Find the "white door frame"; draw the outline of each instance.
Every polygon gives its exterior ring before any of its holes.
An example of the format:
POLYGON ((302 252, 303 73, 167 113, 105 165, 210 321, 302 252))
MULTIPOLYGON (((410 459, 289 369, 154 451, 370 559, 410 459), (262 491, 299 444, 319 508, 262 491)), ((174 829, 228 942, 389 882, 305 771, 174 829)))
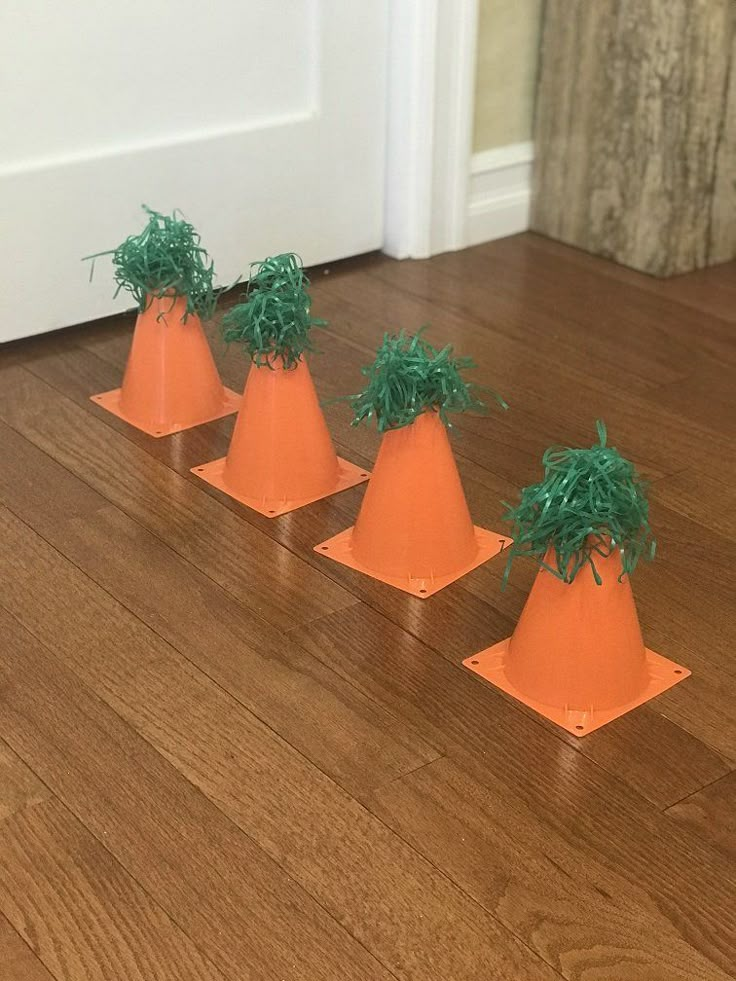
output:
POLYGON ((474 104, 474 88, 478 23, 478 0, 390 0, 386 168, 384 212, 384 252, 395 258, 421 258, 467 245, 467 220, 474 104))

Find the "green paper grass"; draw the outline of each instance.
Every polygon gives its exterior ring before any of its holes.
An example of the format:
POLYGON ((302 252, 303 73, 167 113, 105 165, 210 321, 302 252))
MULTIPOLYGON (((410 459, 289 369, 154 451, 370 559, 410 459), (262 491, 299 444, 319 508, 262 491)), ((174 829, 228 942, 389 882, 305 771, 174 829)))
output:
POLYGON ((354 412, 353 425, 375 418, 378 431, 383 432, 410 425, 419 415, 428 410, 436 411, 445 425, 450 427, 449 414, 470 411, 487 413, 487 405, 479 398, 480 394, 491 394, 503 409, 509 407, 501 397, 490 389, 476 385, 463 379, 463 371, 477 367, 469 357, 453 357, 453 349, 450 344, 439 351, 423 338, 420 330, 415 336, 402 331, 393 335, 386 333, 373 364, 361 370, 369 381, 363 391, 348 398, 354 412))
POLYGON ((153 297, 171 296, 173 304, 176 297, 186 298, 186 312, 182 320, 193 314, 206 319, 212 316, 218 299, 214 289, 214 267, 205 249, 200 245, 200 237, 192 225, 177 215, 176 211, 169 217, 144 206, 149 222, 140 234, 130 236, 114 250, 86 257, 93 260, 103 255, 111 255, 117 284, 116 297, 123 288, 133 295, 141 312, 149 306, 153 297))
POLYGON ((607 435, 604 423, 599 420, 596 425, 600 442, 589 449, 550 447, 543 455, 544 477, 540 483, 523 488, 518 506, 505 505, 508 511, 505 519, 513 524, 513 539, 504 576, 505 585, 513 561, 517 556, 528 555, 565 583, 571 583, 584 566, 589 566, 597 584, 602 582, 595 564, 595 556, 605 558, 620 549, 623 567, 620 579, 633 572, 640 558, 653 559, 656 543, 649 524, 646 486, 631 463, 622 457, 615 448, 606 446, 607 435), (550 547, 554 549, 556 565, 551 566, 543 560, 550 547))
POLYGON ((304 272, 300 258, 293 254, 283 254, 252 264, 250 277, 243 303, 234 307, 225 314, 222 322, 224 341, 242 343, 254 363, 260 367, 266 366, 272 368, 278 363, 288 370, 296 368, 305 353, 315 350, 311 336, 312 327, 326 327, 326 321, 311 317, 311 298, 308 292, 309 280, 304 272))

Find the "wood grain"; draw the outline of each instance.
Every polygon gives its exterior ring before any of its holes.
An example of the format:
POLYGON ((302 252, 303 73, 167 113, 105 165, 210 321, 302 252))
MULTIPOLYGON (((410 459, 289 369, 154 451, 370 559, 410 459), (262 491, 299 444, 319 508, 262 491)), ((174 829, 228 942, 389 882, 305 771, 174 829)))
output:
POLYGON ((676 926, 659 913, 642 890, 636 889, 603 863, 597 863, 584 843, 572 842, 539 825, 524 805, 503 787, 486 788, 455 761, 444 759, 376 791, 370 804, 385 821, 455 880, 465 891, 517 933, 566 978, 604 977, 624 981, 673 981, 677 978, 726 978, 726 974, 684 942, 676 926))
POLYGON ((710 842, 723 851, 729 864, 736 860, 736 772, 733 771, 668 809, 667 814, 686 826, 700 837, 710 842))
POLYGON ((736 139, 736 86, 729 83, 736 57, 736 9, 730 0, 600 0, 595 5, 582 0, 547 0, 543 22, 535 126, 535 156, 531 224, 536 231, 651 274, 668 276, 732 259, 736 256, 736 194, 733 177, 733 150, 736 139))
MULTIPOLYGON (((44 610, 35 610, 28 584, 18 584, 9 600, 15 613, 76 672, 91 689, 107 701, 281 867, 398 977, 426 976, 432 969, 449 979, 473 979, 490 967, 501 977, 551 978, 555 975, 501 927, 359 805, 200 673, 178 658, 122 612, 108 596, 61 560, 44 543, 16 538, 11 520, 2 528, 14 549, 21 548, 33 579, 48 596, 44 610), (65 640, 63 611, 54 606, 54 590, 59 598, 73 591, 78 601, 77 616, 92 624, 106 623, 124 638, 129 651, 95 651, 91 638, 80 647, 65 640)), ((159 861, 176 864, 179 847, 160 843, 159 861)), ((71 806, 80 807, 68 777, 62 778, 67 791, 57 790, 71 806)), ((201 830, 191 829, 200 838, 197 850, 204 858, 212 848, 201 830)), ((56 736, 60 751, 69 753, 68 741, 56 736)), ((15 735, 20 730, 15 717, 9 725, 15 735)), ((58 773, 50 778, 58 789, 58 773)))
MULTIPOLYGON (((614 442, 651 480, 652 519, 659 541, 658 560, 637 570, 635 594, 647 643, 694 669, 688 682, 581 741, 569 737, 461 668, 462 658, 512 631, 535 573, 521 562, 501 593, 502 560, 488 563, 425 604, 320 557, 311 546, 352 523, 363 496, 360 487, 271 522, 192 477, 188 468, 225 453, 234 421, 228 418, 164 440, 150 440, 90 403, 88 395, 119 384, 134 318, 123 316, 0 348, 0 609, 0 720, 13 776, 0 782, 12 810, 0 823, 16 871, 4 893, 12 946, 30 967, 70 981, 108 976, 111 964, 165 962, 176 929, 216 978, 362 981, 510 978, 628 981, 719 979, 735 974, 731 775, 736 765, 732 609, 736 412, 728 383, 736 362, 734 336, 735 264, 663 282, 531 234, 424 261, 399 263, 373 255, 313 272, 314 311, 333 322, 311 364, 321 397, 329 399, 355 391, 383 329, 429 323, 428 337, 475 356, 478 380, 504 392, 512 411, 459 419, 452 440, 473 516, 487 527, 502 528, 503 504, 539 475, 541 452, 551 442, 585 446, 602 416, 614 442), (21 903, 23 851, 57 856, 80 892, 66 907, 101 911, 72 925, 46 874, 21 903), (115 889, 143 895, 142 906, 104 932, 115 889), (58 929, 54 950, 38 960, 36 938, 58 929), (150 927, 149 902, 166 924, 158 941, 150 927)), ((349 427, 346 405, 324 408, 341 454, 369 467, 381 442, 373 429, 349 427)), ((222 377, 241 388, 247 366, 240 350, 222 346, 214 323, 209 329, 222 377)))
MULTIPOLYGON (((349 524, 361 491, 357 490, 292 516, 288 524, 274 528, 264 519, 256 518, 223 495, 214 495, 229 508, 265 529, 289 549, 358 596, 362 595, 375 607, 387 613, 395 622, 406 625, 423 640, 440 648, 451 655, 486 645, 489 634, 499 635, 510 632, 511 621, 500 619, 476 600, 484 599, 496 608, 501 603, 506 611, 505 598, 498 595, 498 580, 491 565, 477 571, 450 591, 437 597, 433 604, 431 613, 418 618, 409 615, 411 602, 366 578, 337 566, 315 560, 310 547, 316 539, 332 533, 349 524), (346 516, 342 519, 337 516, 338 512, 346 516)), ((638 781, 636 785, 649 797, 665 806, 692 791, 699 784, 718 774, 709 764, 717 768, 722 765, 716 758, 710 760, 703 774, 698 767, 709 756, 700 751, 685 756, 677 749, 680 729, 673 727, 674 742, 663 741, 662 745, 672 745, 671 764, 664 772, 667 776, 662 780, 659 773, 646 765, 638 768, 630 764, 630 755, 624 747, 616 749, 616 740, 611 740, 610 729, 601 743, 614 742, 604 754, 605 764, 621 771, 626 778, 638 781), (692 762, 692 773, 697 775, 678 783, 677 776, 682 773, 683 763, 687 770, 692 762), (637 768, 639 776, 634 777, 637 768)), ((472 451, 483 460, 484 466, 480 467, 460 456, 460 464, 464 474, 472 466, 472 476, 466 487, 475 514, 489 526, 498 527, 499 505, 488 510, 488 504, 502 496, 510 497, 511 484, 489 472, 488 467, 495 467, 496 455, 488 460, 474 447, 468 448, 468 436, 474 436, 466 430, 456 444, 461 454, 472 451), (493 496, 482 493, 484 487, 494 490, 493 496), (482 476, 490 473, 490 479, 482 476)), ((83 384, 73 382, 74 351, 60 359, 52 354, 35 356, 30 370, 41 374, 57 387, 69 389, 81 405, 86 403, 83 384), (60 362, 68 366, 58 368, 60 362)), ((207 436, 192 436, 192 443, 188 442, 189 434, 181 434, 183 438, 174 450, 167 451, 175 460, 162 460, 185 474, 192 465, 203 458, 202 440, 208 438, 217 442, 217 452, 225 451, 226 439, 211 433, 207 436)), ((344 377, 351 366, 343 348, 337 343, 331 345, 325 356, 330 362, 328 371, 321 376, 321 387, 327 386, 327 394, 338 394, 340 390, 333 377, 344 377)), ((670 629, 660 645, 658 633, 651 640, 665 650, 674 638, 679 656, 688 661, 691 650, 699 651, 699 637, 688 644, 687 639, 694 622, 687 612, 687 605, 683 608, 684 632, 670 629)), ((635 309, 637 331, 632 331, 631 336, 650 333, 657 343, 652 347, 638 349, 640 364, 649 364, 660 344, 661 324, 649 309, 645 308, 646 319, 635 309)), ((657 474, 650 461, 653 452, 659 454, 662 450, 661 440, 652 440, 650 431, 646 444, 641 444, 642 427, 633 426, 629 429, 627 442, 635 443, 632 456, 644 461, 647 472, 657 474)), ((699 707, 688 713, 689 724, 694 720, 696 730, 707 724, 710 732, 720 734, 717 741, 723 751, 731 752, 730 738, 733 730, 708 716, 702 717, 699 707)), ((363 431, 347 431, 344 438, 350 442, 350 451, 368 454, 375 451, 376 439, 363 431)), ((481 302, 482 294, 467 290, 465 320, 458 320, 455 329, 460 337, 469 312, 480 326, 484 309, 481 302)), ((645 725, 638 727, 643 736, 643 757, 647 759, 646 744, 660 745, 658 731, 672 726, 660 716, 652 727, 645 725)), ((102 387, 111 380, 96 377, 99 366, 95 357, 95 363, 80 360, 78 375, 92 387, 102 387), (88 378, 85 371, 93 373, 88 378)), ((673 431, 679 429, 682 441, 682 421, 673 414, 669 418, 657 419, 653 432, 659 431, 659 427, 673 431)), ((465 268, 472 271, 477 265, 479 274, 486 271, 479 260, 484 250, 472 250, 464 255, 465 268)), ((371 278, 383 278, 399 265, 385 262, 370 265, 371 278)), ((544 289, 556 290, 561 271, 553 266, 540 282, 544 289)), ((699 447, 707 435, 702 429, 691 428, 689 448, 699 447)), ((616 333, 616 322, 598 324, 597 334, 610 335, 612 344, 616 333)), ((336 282, 338 302, 346 305, 345 279, 339 277, 329 283, 336 282)), ((110 358, 124 357, 124 345, 116 344, 105 348, 110 358)), ((378 295, 394 302, 401 292, 393 287, 387 294, 383 289, 378 295)), ((728 711, 728 690, 716 683, 711 690, 724 695, 723 703, 728 711)), ((543 295, 541 302, 547 306, 559 306, 559 297, 543 295)), ((529 453, 528 479, 534 479, 538 466, 529 453)), ((529 419, 530 426, 537 431, 544 406, 540 402, 540 414, 529 419)), ((561 415, 560 425, 569 430, 570 412, 561 415)), ((504 254, 510 253, 512 259, 519 251, 512 240, 504 254)), ((377 305, 371 302, 371 294, 365 286, 364 302, 373 308, 377 305)), ((594 320, 580 324, 586 328, 586 337, 593 332, 594 320)), ((152 452, 159 453, 159 447, 169 441, 153 441, 152 452)), ((476 344, 482 344, 483 334, 476 331, 472 336, 476 344)), ((722 449, 714 447, 711 453, 726 456, 725 442, 722 449)), ((488 422, 476 421, 468 424, 489 429, 488 422)), ((526 429, 527 416, 516 427, 516 432, 526 429)), ((128 429, 128 438, 141 441, 141 436, 128 429)), ((571 433, 571 437, 587 438, 581 429, 571 433)), ((522 588, 526 588, 530 581, 527 573, 522 579, 522 588)), ((666 554, 666 545, 660 538, 660 554, 666 554)), ((591 400, 601 397, 591 386, 591 400)), ((668 488, 668 482, 660 480, 657 486, 668 488)), ((590 753, 595 752, 596 740, 592 740, 590 753)), ((449 257, 440 257, 443 269, 449 257)), ((544 273, 545 266, 537 262, 539 270, 544 273)), ((676 693, 679 697, 686 689, 681 687, 676 693)), ((512 615, 518 615, 520 601, 512 615)), ((527 401, 533 397, 525 390, 527 401)), ((335 414, 335 426, 341 422, 335 414)), ((630 729, 630 724, 622 723, 622 727, 630 729)), ((648 626, 644 610, 644 627, 648 626)), ((700 705, 697 700, 689 705, 700 705)), ((319 281, 320 289, 325 281, 319 281)), ((366 332, 361 327, 361 336, 366 332)))
MULTIPOLYGON (((585 345, 607 343, 611 352, 621 331, 625 340, 619 355, 636 375, 660 374, 670 361, 670 345, 674 351, 671 368, 686 376, 690 363, 702 355, 719 357, 733 364, 736 360, 736 352, 723 322, 734 322, 733 301, 736 291, 733 265, 701 270, 688 275, 665 280, 650 276, 535 234, 524 234, 484 245, 465 254, 476 266, 484 264, 487 274, 494 273, 501 281, 500 290, 516 297, 519 314, 533 301, 527 294, 542 300, 550 284, 556 283, 557 295, 565 293, 564 284, 568 283, 566 312, 570 311, 574 322, 590 328, 593 340, 577 331, 579 342, 585 345), (642 345, 639 359, 632 358, 629 350, 631 345, 642 345)), ((441 257, 443 267, 452 268, 458 277, 462 277, 462 265, 456 253, 441 257)), ((495 310, 495 298, 489 309, 495 310)))
MULTIPOLYGON (((344 981, 345 977, 375 981, 389 978, 376 961, 246 836, 114 712, 5 613, 0 616, 6 643, 0 655, 0 682, 4 689, 0 718, 8 742, 150 896, 187 933, 198 949, 228 977, 300 977, 324 981, 344 981), (25 667, 21 674, 14 669, 20 659, 25 667)), ((122 684, 126 677, 135 694, 136 679, 129 664, 117 664, 111 659, 111 670, 122 684)))
MULTIPOLYGON (((520 574, 521 589, 514 584, 504 593, 500 593, 500 565, 491 562, 436 598, 423 617, 411 617, 412 600, 341 566, 321 561, 312 551, 314 541, 334 533, 349 524, 363 490, 358 489, 292 515, 288 523, 276 525, 242 508, 228 497, 205 487, 206 492, 254 525, 263 528, 294 553, 438 650, 460 661, 468 650, 486 647, 489 637, 510 633, 534 573, 530 566, 520 574)), ((653 801, 664 808, 727 770, 719 757, 691 738, 678 726, 647 707, 585 743, 585 753, 625 779, 653 801), (656 769, 648 765, 649 754, 662 746, 667 747, 667 765, 656 769), (630 750, 632 739, 641 751, 632 755, 630 750)), ((91 387, 103 387, 98 359, 87 354, 78 359, 74 351, 58 354, 52 351, 33 360, 31 370, 59 389, 69 390, 81 406, 86 403, 84 380, 91 387), (75 362, 79 369, 76 381, 71 368, 75 362)), ((514 490, 508 482, 461 455, 459 461, 472 511, 478 521, 488 527, 499 527, 498 498, 510 499, 514 490)), ((202 441, 208 437, 182 434, 174 462, 165 459, 158 447, 168 441, 151 441, 134 432, 130 437, 182 474, 203 457, 202 441)), ((687 601, 677 609, 682 612, 683 624, 671 624, 669 617, 660 647, 687 661, 692 647, 685 642, 692 624, 687 601)), ((685 720, 698 733, 705 725, 718 736, 716 745, 731 739, 732 729, 711 716, 703 716, 698 702, 685 699, 685 720)), ((364 443, 365 430, 351 430, 344 437, 353 456, 372 452, 364 443)), ((96 577, 104 576, 100 541, 87 548, 87 555, 98 556, 96 577)), ((333 375, 344 376, 349 367, 338 344, 331 347, 339 352, 333 375)), ((722 704, 724 713, 730 711, 727 690, 714 687, 714 705, 722 704)), ((467 430, 454 443, 464 452, 467 430)), ((667 545, 660 537, 660 555, 666 555, 667 545)), ((652 633, 652 643, 660 643, 659 633, 652 633)), ((372 266, 373 277, 384 266, 372 266)), ((579 748, 580 744, 570 737, 569 742, 579 748)), ((727 752, 731 748, 728 742, 722 748, 727 752)))
MULTIPOLYGON (((333 671, 242 605, 122 512, 112 507, 66 470, 0 423, 0 453, 16 461, 25 477, 20 484, 0 473, 0 500, 138 617, 259 717, 356 795, 435 758, 437 753, 399 721, 354 689, 341 683, 333 671), (54 501, 49 509, 45 487, 55 486, 54 501), (61 501, 69 516, 65 520, 56 509, 61 501), (150 593, 150 579, 158 584, 155 594, 150 593)), ((27 557, 22 571, 0 555, 0 569, 15 580, 5 599, 7 604, 20 586, 27 588, 27 605, 18 609, 30 609, 36 581, 44 580, 44 566, 33 562, 32 537, 19 523, 5 523, 5 537, 27 557)), ((95 624, 96 637, 115 657, 127 655, 113 616, 100 617, 91 609, 88 620, 95 624), (113 623, 103 638, 100 625, 112 619, 113 623)), ((55 585, 55 576, 47 574, 44 603, 52 640, 54 626, 64 614, 65 593, 55 585)), ((39 631, 45 624, 43 616, 36 618, 39 631)), ((75 630, 70 639, 79 643, 80 636, 75 630)))
POLYGON ((722 322, 736 322, 733 300, 736 295, 736 283, 728 265, 703 269, 683 276, 667 279, 653 277, 533 233, 525 234, 485 245, 480 248, 489 261, 502 261, 514 254, 530 272, 536 263, 552 260, 580 279, 582 288, 607 281, 614 281, 608 285, 625 304, 629 293, 636 297, 641 293, 652 294, 652 304, 659 304, 668 324, 673 317, 682 324, 698 324, 702 318, 704 326, 698 337, 693 337, 695 351, 708 349, 716 343, 722 352, 730 352, 732 358, 736 356, 722 322))
POLYGON ((18 757, 2 739, 0 739, 0 822, 23 808, 37 804, 47 799, 50 795, 48 790, 37 777, 18 757))
MULTIPOLYGON (((300 628, 299 637, 310 650, 336 665, 348 680, 407 719, 447 757, 460 763, 494 795, 506 788, 534 813, 533 826, 540 826, 543 839, 558 834, 584 848, 627 877, 639 901, 648 908, 653 901, 669 923, 669 928, 727 972, 736 959, 736 936, 728 912, 736 898, 736 878, 712 849, 677 829, 667 816, 538 725, 531 725, 510 701, 457 665, 453 666, 368 608, 356 607, 300 628)), ((511 820, 527 823, 525 813, 515 807, 511 820)), ((400 787, 412 776, 396 781, 400 787)), ((589 857, 579 868, 589 868, 589 857)))
POLYGON ((352 603, 352 597, 330 580, 296 562, 291 554, 267 536, 217 506, 191 482, 155 460, 123 436, 116 435, 102 420, 96 418, 53 390, 23 368, 11 366, 3 370, 3 384, 0 390, 0 417, 102 494, 235 596, 244 598, 269 621, 283 625, 352 603), (248 567, 258 565, 259 576, 250 576, 248 567))
MULTIPOLYGON (((224 977, 200 952, 168 916, 58 801, 52 800, 18 814, 0 826, 0 908, 56 981, 152 981, 224 981, 224 977)), ((20 975, 17 981, 30 981, 34 974, 20 975)), ((13 981, 6 974, 3 962, 3 981, 13 981)), ((49 977, 38 969, 38 978, 49 977)))
POLYGON ((4 981, 53 981, 52 977, 35 956, 30 948, 13 929, 9 922, 4 916, 0 915, 0 963, 3 967, 4 981))

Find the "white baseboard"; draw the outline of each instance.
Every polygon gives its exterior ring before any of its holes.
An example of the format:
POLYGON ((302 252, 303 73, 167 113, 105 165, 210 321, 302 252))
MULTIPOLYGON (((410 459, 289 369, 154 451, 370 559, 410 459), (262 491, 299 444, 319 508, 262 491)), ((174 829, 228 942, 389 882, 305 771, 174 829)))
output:
POLYGON ((468 199, 466 235, 468 245, 476 245, 525 231, 529 228, 529 215, 531 188, 531 170, 533 158, 533 143, 525 142, 506 146, 474 154, 471 161, 470 189, 468 199))

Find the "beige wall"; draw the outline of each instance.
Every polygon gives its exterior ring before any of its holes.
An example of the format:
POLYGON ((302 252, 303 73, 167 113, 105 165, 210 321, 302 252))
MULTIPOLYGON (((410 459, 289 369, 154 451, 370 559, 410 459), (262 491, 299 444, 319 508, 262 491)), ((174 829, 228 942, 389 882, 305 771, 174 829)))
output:
POLYGON ((480 13, 477 64, 473 150, 476 152, 531 139, 534 97, 541 8, 541 0, 480 0, 480 13))

